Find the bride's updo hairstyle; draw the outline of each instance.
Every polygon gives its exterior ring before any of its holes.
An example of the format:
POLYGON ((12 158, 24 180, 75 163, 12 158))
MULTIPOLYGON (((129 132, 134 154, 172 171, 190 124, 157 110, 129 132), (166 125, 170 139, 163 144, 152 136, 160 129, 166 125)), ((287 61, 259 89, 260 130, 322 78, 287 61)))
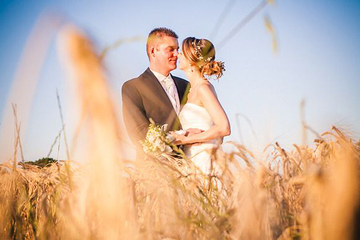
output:
POLYGON ((225 72, 224 63, 219 61, 215 61, 215 49, 213 44, 209 40, 205 39, 197 39, 193 37, 189 37, 183 40, 182 47, 182 52, 186 59, 198 67, 202 76, 210 76, 208 77, 215 76, 218 80, 223 74, 223 70, 225 72))

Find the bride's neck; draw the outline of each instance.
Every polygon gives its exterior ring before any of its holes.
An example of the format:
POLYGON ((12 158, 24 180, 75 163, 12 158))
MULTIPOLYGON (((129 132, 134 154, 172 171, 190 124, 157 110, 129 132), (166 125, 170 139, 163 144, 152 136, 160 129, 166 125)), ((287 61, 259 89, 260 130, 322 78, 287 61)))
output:
POLYGON ((193 72, 190 71, 186 72, 187 79, 188 79, 192 87, 197 85, 198 84, 203 81, 203 77, 202 77, 200 72, 199 71, 195 71, 193 72))

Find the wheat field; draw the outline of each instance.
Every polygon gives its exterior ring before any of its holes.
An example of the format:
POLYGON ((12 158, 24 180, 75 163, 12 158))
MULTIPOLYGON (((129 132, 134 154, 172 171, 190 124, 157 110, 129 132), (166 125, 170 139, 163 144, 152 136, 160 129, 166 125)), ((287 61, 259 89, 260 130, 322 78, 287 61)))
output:
MULTIPOLYGON (((79 121, 82 131, 85 141, 83 150, 86 160, 81 164, 73 160, 48 162, 40 166, 16 161, 19 138, 15 143, 14 158, 0 164, 0 239, 210 239, 247 239, 251 240, 270 239, 334 240, 359 238, 359 225, 360 141, 352 139, 336 127, 320 135, 313 147, 294 144, 291 151, 284 150, 279 143, 268 144, 261 159, 243 145, 233 142, 224 143, 233 146, 234 151, 225 152, 220 148, 213 151, 213 161, 222 169, 218 175, 205 175, 198 173, 189 159, 167 156, 131 161, 124 159, 121 130, 101 61, 88 38, 74 27, 66 27, 60 33, 59 40, 64 46, 69 77, 75 90, 80 108, 79 121)), ((72 152, 77 146, 71 146, 72 152)))

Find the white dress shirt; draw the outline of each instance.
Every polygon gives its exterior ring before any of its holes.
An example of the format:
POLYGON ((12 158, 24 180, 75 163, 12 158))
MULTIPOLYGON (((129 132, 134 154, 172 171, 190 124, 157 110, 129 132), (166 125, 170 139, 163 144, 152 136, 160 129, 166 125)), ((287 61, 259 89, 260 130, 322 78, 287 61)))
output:
POLYGON ((152 73, 153 73, 160 83, 168 96, 171 102, 176 113, 179 114, 180 108, 180 102, 179 97, 176 86, 170 74, 167 76, 165 76, 161 74, 150 69, 152 73))

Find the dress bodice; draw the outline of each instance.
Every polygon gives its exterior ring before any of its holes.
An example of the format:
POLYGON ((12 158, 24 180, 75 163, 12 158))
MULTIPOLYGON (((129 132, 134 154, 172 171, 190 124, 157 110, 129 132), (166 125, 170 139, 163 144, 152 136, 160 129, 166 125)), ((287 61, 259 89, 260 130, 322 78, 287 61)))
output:
MULTIPOLYGON (((179 119, 184 130, 191 128, 196 128, 205 131, 212 127, 214 123, 211 117, 205 108, 196 104, 192 103, 186 103, 182 109, 179 115, 179 119)), ((203 173, 208 174, 210 173, 211 165, 211 160, 212 156, 211 153, 211 149, 215 147, 218 143, 217 139, 212 139, 212 140, 198 144, 192 145, 192 144, 184 146, 184 151, 186 155, 203 173)))
POLYGON ((185 130, 191 128, 197 128, 205 131, 207 130, 214 125, 214 123, 211 117, 205 108, 196 104, 192 103, 186 103, 180 113, 179 116, 180 121, 183 129, 185 130))

